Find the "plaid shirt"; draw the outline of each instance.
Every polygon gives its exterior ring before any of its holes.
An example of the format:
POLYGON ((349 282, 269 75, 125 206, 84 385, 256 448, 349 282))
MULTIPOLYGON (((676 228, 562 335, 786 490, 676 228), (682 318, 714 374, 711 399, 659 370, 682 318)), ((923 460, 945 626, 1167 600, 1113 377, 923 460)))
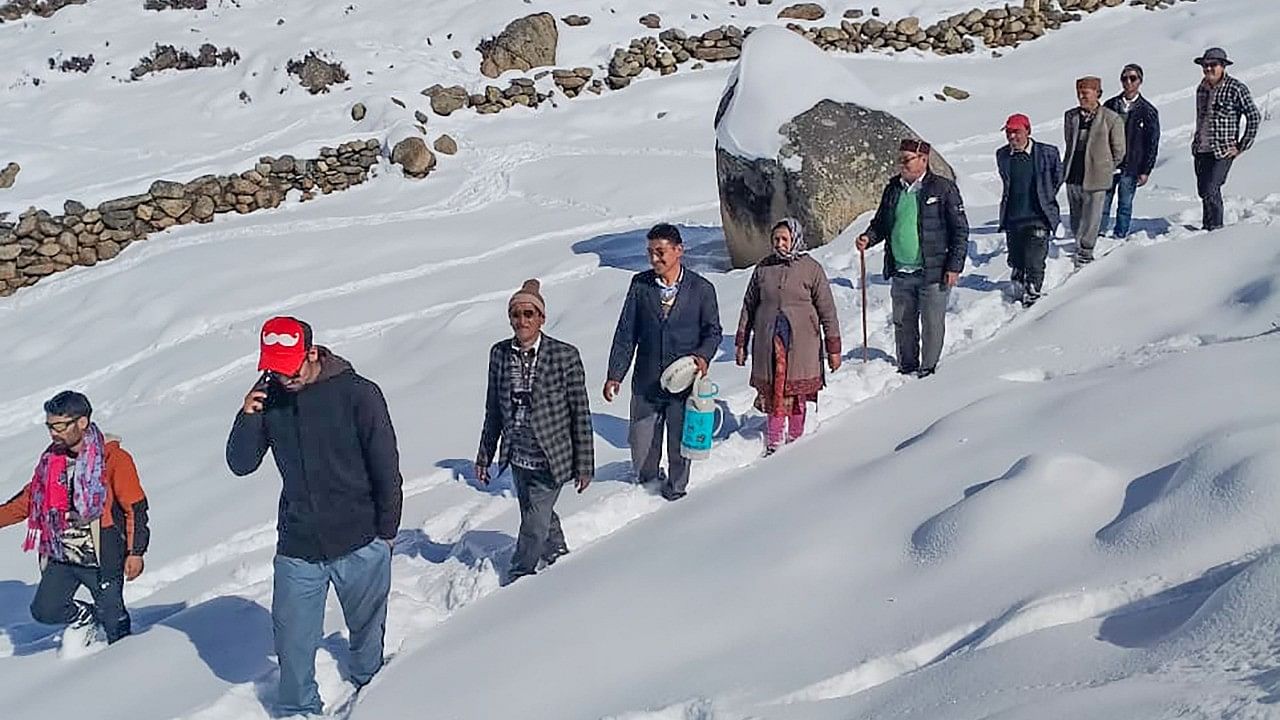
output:
POLYGON ((1252 145, 1260 125, 1261 116, 1246 85, 1228 74, 1217 86, 1210 86, 1202 81, 1197 89, 1197 125, 1192 148, 1196 152, 1212 152, 1217 159, 1227 158, 1229 149, 1234 146, 1242 153, 1252 145), (1239 126, 1241 115, 1246 119, 1246 126, 1242 137, 1239 126))
POLYGON ((536 373, 538 353, 541 343, 540 336, 531 348, 522 349, 514 339, 511 344, 510 359, 507 366, 514 416, 508 436, 512 447, 510 460, 512 465, 529 470, 548 470, 549 466, 546 456, 539 446, 529 419, 532 392, 536 373))
MULTIPOLYGON (((558 481, 566 482, 581 476, 594 476, 594 438, 583 365, 578 350, 573 346, 543 334, 540 342, 525 417, 537 445, 544 454, 552 475, 558 481)), ((490 350, 485 415, 476 464, 485 466, 492 462, 500 442, 499 465, 503 468, 512 463, 515 424, 517 419, 517 409, 513 400, 511 376, 512 340, 506 339, 493 345, 490 350)))

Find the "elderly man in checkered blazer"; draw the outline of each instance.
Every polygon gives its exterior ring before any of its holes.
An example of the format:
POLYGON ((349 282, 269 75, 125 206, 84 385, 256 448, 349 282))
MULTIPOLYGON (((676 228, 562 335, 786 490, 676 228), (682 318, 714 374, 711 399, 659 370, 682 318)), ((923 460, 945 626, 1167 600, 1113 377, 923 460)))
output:
POLYGON ((577 348, 542 333, 546 310, 538 280, 529 280, 509 299, 508 314, 514 337, 497 342, 490 350, 485 417, 475 467, 477 481, 487 485, 490 480, 489 468, 500 440, 499 470, 511 466, 521 513, 519 534, 506 583, 553 564, 561 556, 569 552, 554 505, 564 484, 573 480, 580 494, 589 486, 594 474, 593 432, 583 365, 577 348))

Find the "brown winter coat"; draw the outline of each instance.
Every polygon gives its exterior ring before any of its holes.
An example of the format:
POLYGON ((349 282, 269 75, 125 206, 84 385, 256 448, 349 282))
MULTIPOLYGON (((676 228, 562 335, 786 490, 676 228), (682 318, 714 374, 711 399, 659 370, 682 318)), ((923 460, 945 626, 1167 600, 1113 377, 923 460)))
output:
POLYGON ((837 312, 827 276, 819 263, 806 254, 789 261, 772 254, 756 266, 745 293, 735 344, 738 349, 747 348, 750 340, 752 366, 750 384, 763 393, 770 393, 773 383, 773 342, 775 321, 780 310, 788 320, 793 334, 787 358, 786 396, 814 393, 824 385, 823 354, 841 353, 841 342, 837 312))
MULTIPOLYGON (((1099 106, 1088 136, 1085 152, 1085 172, 1082 185, 1083 191, 1092 192, 1107 190, 1112 187, 1114 174, 1126 157, 1126 120, 1110 108, 1099 106)), ((1081 109, 1077 107, 1065 112, 1064 119, 1065 152, 1063 157, 1064 175, 1069 170, 1075 150, 1080 124, 1081 109)))

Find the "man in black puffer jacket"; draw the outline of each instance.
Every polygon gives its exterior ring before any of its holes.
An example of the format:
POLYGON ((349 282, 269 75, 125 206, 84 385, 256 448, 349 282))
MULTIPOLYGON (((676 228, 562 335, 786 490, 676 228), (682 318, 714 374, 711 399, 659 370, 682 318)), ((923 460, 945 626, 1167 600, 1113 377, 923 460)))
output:
POLYGON ((1113 201, 1118 197, 1113 232, 1115 238, 1124 239, 1130 232, 1133 201, 1137 189, 1146 184, 1157 160, 1160 135, 1159 111, 1139 93, 1145 75, 1140 65, 1130 63, 1124 67, 1121 74, 1123 92, 1107 100, 1103 105, 1125 118, 1126 150, 1125 159, 1116 171, 1112 187, 1105 197, 1102 213, 1102 227, 1107 227, 1113 201))
POLYGON ((272 613, 280 676, 277 711, 282 715, 320 714, 323 710, 314 676, 314 658, 323 633, 325 603, 330 583, 335 587, 350 634, 349 676, 358 689, 369 682, 382 665, 392 548, 401 517, 402 485, 396 440, 385 400, 378 386, 357 374, 348 362, 312 342, 311 326, 293 317, 276 317, 265 323, 261 335, 259 370, 266 373, 248 394, 231 430, 225 455, 231 471, 240 477, 256 471, 270 448, 283 481, 279 512, 272 613))
POLYGON ((892 313, 900 374, 915 373, 922 378, 934 374, 943 346, 946 307, 950 289, 956 285, 966 260, 969 228, 961 196, 955 183, 929 171, 930 145, 922 140, 905 138, 900 145, 899 163, 902 172, 890 180, 884 191, 876 214, 866 231, 855 242, 860 252, 885 240, 884 277, 891 280, 892 313))

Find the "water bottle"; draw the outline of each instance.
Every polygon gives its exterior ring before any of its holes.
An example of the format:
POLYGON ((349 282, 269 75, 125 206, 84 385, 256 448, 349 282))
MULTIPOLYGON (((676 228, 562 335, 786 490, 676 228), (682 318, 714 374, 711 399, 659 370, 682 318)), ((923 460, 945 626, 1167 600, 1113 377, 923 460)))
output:
POLYGON ((719 386, 704 375, 695 381, 691 394, 686 401, 680 453, 683 457, 692 460, 701 460, 709 457, 716 426, 715 420, 716 410, 715 400, 718 396, 719 386))

